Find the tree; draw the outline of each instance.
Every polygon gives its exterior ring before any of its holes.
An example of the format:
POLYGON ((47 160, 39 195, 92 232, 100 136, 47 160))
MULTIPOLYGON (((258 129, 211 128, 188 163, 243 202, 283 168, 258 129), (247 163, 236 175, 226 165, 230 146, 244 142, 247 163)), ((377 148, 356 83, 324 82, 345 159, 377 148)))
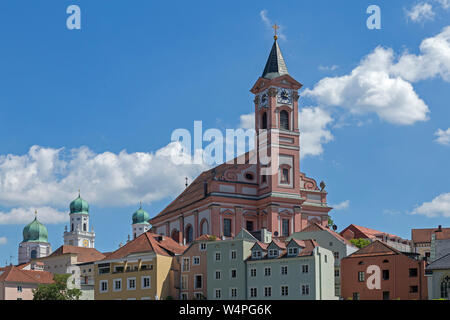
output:
POLYGON ((334 225, 334 221, 332 220, 330 216, 328 216, 328 225, 330 228, 334 225))
POLYGON ((360 238, 356 239, 351 239, 350 242, 357 247, 361 249, 362 248, 363 248, 371 243, 370 240, 363 238, 360 238))
POLYGON ((67 285, 67 281, 71 274, 54 274, 53 281, 54 279, 54 283, 50 284, 40 284, 37 288, 33 290, 33 300, 79 300, 82 293, 81 290, 76 288, 68 289, 67 285))

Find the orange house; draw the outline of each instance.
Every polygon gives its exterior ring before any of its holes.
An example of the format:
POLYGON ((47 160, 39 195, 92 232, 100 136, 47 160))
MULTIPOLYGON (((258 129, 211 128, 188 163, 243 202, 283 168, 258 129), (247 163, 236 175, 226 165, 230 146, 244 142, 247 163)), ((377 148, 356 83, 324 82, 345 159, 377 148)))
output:
POLYGON ((414 259, 380 241, 376 240, 367 246, 341 260, 341 295, 343 299, 364 300, 427 300, 427 283, 424 272, 425 266, 425 262, 414 259))

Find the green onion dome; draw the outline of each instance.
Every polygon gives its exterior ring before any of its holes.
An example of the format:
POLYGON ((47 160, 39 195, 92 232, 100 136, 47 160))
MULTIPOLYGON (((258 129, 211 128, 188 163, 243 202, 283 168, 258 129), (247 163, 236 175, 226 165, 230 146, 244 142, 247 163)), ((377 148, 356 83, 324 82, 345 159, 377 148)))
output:
POLYGON ((37 217, 23 229, 23 242, 48 242, 48 232, 46 227, 41 223, 37 220, 37 217))
POLYGON ((70 214, 78 213, 85 214, 89 214, 89 204, 84 199, 83 200, 79 194, 78 198, 77 198, 70 203, 70 214))
POLYGON ((148 221, 150 219, 149 215, 146 211, 142 209, 142 204, 141 207, 135 212, 134 213, 132 217, 133 224, 149 224, 148 221))

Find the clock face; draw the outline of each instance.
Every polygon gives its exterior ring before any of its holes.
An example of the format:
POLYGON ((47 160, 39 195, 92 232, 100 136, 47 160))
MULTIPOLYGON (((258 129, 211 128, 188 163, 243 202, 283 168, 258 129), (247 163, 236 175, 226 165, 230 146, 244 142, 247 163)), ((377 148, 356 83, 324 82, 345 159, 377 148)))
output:
POLYGON ((260 98, 260 102, 261 106, 262 106, 266 105, 268 101, 268 97, 267 93, 263 93, 260 98))
POLYGON ((278 91, 278 94, 277 99, 278 103, 287 104, 291 104, 292 100, 291 97, 291 92, 288 90, 283 88, 278 91))
POLYGON ((83 245, 84 247, 88 247, 89 245, 89 241, 85 239, 84 241, 83 239, 83 245))

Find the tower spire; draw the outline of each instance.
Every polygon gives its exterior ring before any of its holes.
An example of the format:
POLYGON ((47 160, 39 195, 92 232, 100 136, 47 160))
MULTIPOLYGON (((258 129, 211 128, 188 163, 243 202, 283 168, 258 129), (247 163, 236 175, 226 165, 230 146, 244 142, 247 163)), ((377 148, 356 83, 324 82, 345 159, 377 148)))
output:
POLYGON ((277 33, 277 29, 279 29, 279 26, 275 23, 272 27, 274 30, 274 40, 276 41, 278 38, 277 33))
POLYGON ((273 79, 283 75, 289 74, 287 68, 286 64, 283 57, 279 46, 277 40, 278 36, 277 35, 277 29, 279 28, 276 24, 273 26, 275 33, 274 38, 274 42, 267 61, 262 75, 261 77, 268 79, 273 79))

